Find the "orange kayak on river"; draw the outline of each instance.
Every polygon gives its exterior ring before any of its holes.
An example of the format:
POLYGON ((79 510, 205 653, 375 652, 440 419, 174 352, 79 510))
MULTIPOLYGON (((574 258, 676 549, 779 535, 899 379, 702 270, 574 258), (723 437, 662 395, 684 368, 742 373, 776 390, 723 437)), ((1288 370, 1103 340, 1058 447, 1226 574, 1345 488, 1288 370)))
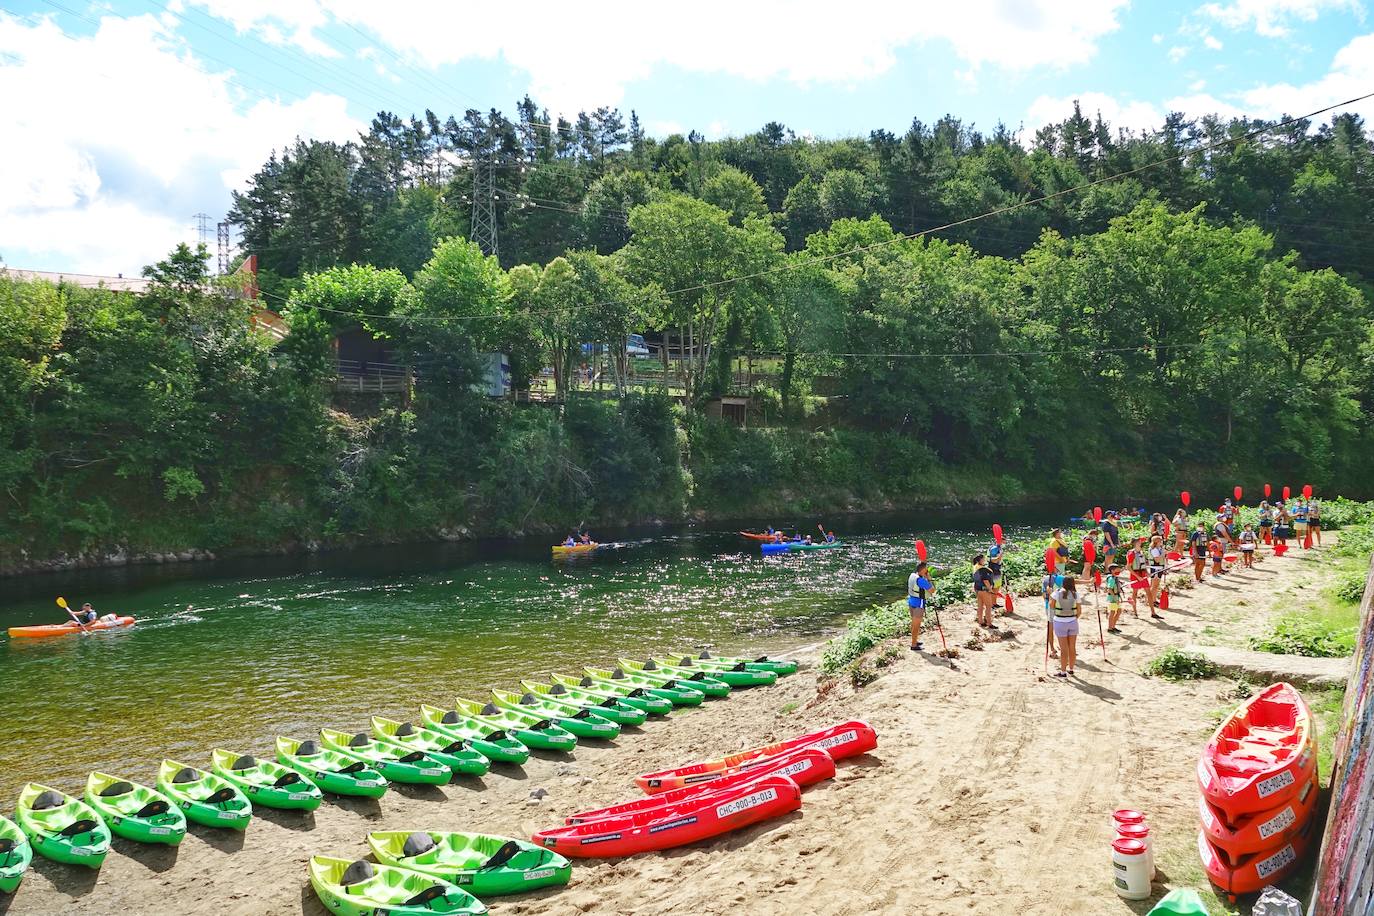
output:
MULTIPOLYGON (((83 628, 74 621, 59 624, 12 627, 8 629, 8 635, 12 638, 51 638, 71 635, 83 632, 83 628)), ((135 624, 135 618, 131 616, 121 616, 111 620, 101 619, 84 627, 84 631, 99 631, 128 628, 135 624)))

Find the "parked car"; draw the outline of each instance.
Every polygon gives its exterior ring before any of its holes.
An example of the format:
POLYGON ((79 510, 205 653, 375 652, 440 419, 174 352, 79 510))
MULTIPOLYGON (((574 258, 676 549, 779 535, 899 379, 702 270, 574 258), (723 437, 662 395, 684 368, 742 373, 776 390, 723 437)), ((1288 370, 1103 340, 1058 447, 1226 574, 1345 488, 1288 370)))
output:
MULTIPOLYGON (((630 356, 650 356, 650 351, 642 334, 629 334, 626 340, 626 354, 630 356)), ((591 343, 587 342, 581 344, 581 351, 584 356, 598 355, 605 352, 607 346, 603 343, 591 343)))

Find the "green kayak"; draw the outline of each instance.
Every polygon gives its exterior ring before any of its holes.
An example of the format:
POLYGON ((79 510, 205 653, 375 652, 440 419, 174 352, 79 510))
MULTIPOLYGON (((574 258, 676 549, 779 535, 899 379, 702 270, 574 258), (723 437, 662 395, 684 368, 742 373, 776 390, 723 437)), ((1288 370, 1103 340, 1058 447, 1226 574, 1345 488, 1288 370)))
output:
POLYGON ((708 675, 704 671, 687 669, 671 665, 662 665, 651 659, 645 662, 639 662, 621 657, 617 662, 621 668, 629 673, 652 678, 657 677, 674 680, 704 693, 709 697, 727 697, 732 688, 726 683, 708 675))
POLYGON ((17 890, 32 859, 32 847, 28 839, 18 825, 0 815, 0 893, 12 893, 17 890))
POLYGON ((383 775, 362 761, 328 748, 313 740, 299 741, 290 738, 278 736, 275 741, 277 762, 303 775, 325 792, 340 796, 380 798, 387 792, 390 785, 383 775))
POLYGON ((549 685, 531 680, 522 680, 521 685, 524 689, 547 702, 556 703, 559 707, 572 712, 586 709, 605 719, 623 726, 637 726, 643 724, 648 717, 645 711, 623 703, 615 697, 593 697, 585 691, 558 684, 549 685))
POLYGON ((386 831, 369 833, 366 840, 379 862, 420 872, 462 887, 479 898, 519 893, 545 887, 567 885, 571 875, 571 865, 566 858, 529 842, 504 837, 462 832, 423 832, 386 831))
POLYGON ((158 789, 177 804, 188 820, 206 826, 241 830, 246 828, 253 816, 253 809, 246 796, 235 786, 216 774, 187 766, 170 759, 164 759, 160 765, 157 780, 158 789))
POLYGON ((500 708, 491 703, 480 704, 458 697, 453 708, 460 714, 481 719, 503 730, 530 748, 558 751, 571 751, 577 744, 576 736, 555 724, 546 717, 500 708))
POLYGON ((16 823, 29 840, 34 852, 54 861, 99 869, 110 849, 111 833, 95 811, 82 801, 40 784, 30 783, 22 790, 16 809, 16 823))
POLYGON ((705 665, 689 656, 667 657, 655 656, 652 660, 662 668, 669 670, 682 670, 700 672, 733 688, 739 688, 774 685, 778 676, 774 672, 751 670, 743 665, 727 667, 714 667, 705 665))
POLYGON ((280 809, 313 811, 319 807, 323 799, 320 789, 300 773, 272 761, 260 760, 250 755, 240 755, 220 748, 212 751, 212 768, 214 772, 241 790, 253 803, 280 809))
POLYGON ((550 678, 554 683, 595 698, 599 701, 609 698, 614 698, 620 703, 643 711, 650 716, 665 716, 671 713, 674 704, 664 697, 650 695, 644 688, 618 682, 606 682, 598 683, 586 675, 579 677, 555 673, 550 678))
POLYGON ((492 761, 519 765, 529 761, 529 747, 506 733, 503 728, 494 723, 487 723, 478 718, 465 716, 454 710, 445 710, 422 703, 421 710, 421 719, 425 727, 455 739, 466 741, 471 748, 481 753, 492 761))
POLYGON ((346 916, 447 916, 488 913, 486 906, 469 893, 456 886, 419 872, 364 860, 353 861, 317 855, 311 858, 309 865, 311 885, 328 911, 346 916))
POLYGON ((85 790, 85 800, 100 816, 115 835, 137 842, 176 845, 184 838, 187 827, 186 817, 172 801, 154 789, 99 772, 91 772, 85 790))
MULTIPOLYGON (((781 677, 793 674, 798 670, 799 664, 794 660, 770 658, 766 655, 752 659, 737 657, 713 656, 708 650, 701 650, 692 657, 700 664, 721 667, 733 667, 742 663, 749 670, 771 671, 781 677)), ((684 656, 692 653, 677 653, 684 656)))
POLYGON ((391 782, 428 785, 444 785, 451 781, 454 773, 445 763, 421 751, 409 751, 397 745, 382 742, 365 732, 351 734, 323 727, 320 733, 325 746, 356 760, 365 762, 391 782))
POLYGON ((442 762, 456 774, 480 776, 484 775, 490 770, 490 760, 483 754, 469 748, 465 741, 451 738, 426 728, 381 717, 373 716, 371 722, 374 734, 383 744, 390 744, 406 753, 418 751, 442 762))
POLYGON ((643 689, 649 695, 669 700, 674 706, 701 706, 705 699, 705 693, 674 680, 647 676, 635 671, 627 671, 621 668, 609 669, 587 667, 583 670, 598 686, 605 684, 613 687, 620 684, 643 689))
POLYGON ((620 734, 620 726, 584 708, 569 715, 568 710, 533 693, 520 693, 494 689, 492 695, 495 705, 508 711, 525 712, 550 718, 555 724, 581 739, 592 739, 611 740, 620 734))

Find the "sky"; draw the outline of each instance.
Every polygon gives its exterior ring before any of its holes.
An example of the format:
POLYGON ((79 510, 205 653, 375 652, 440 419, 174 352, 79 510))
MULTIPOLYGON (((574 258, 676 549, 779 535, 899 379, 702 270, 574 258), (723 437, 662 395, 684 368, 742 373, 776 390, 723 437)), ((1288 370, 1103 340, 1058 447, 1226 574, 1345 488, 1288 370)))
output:
MULTIPOLYGON (((689 4, 602 2, 467 3, 441 0, 0 0, 0 263, 16 268, 133 275, 177 244, 200 239, 195 213, 208 214, 210 246, 232 198, 271 153, 298 138, 355 139, 377 111, 454 113, 496 107, 513 116, 514 103, 528 92, 540 106, 567 115, 605 105, 636 112, 652 136, 697 130, 709 137, 749 133, 771 120, 817 138, 905 130, 916 117, 929 123, 948 112, 984 130, 1002 122, 1029 138, 1037 127, 1068 115, 1075 99, 1119 128, 1156 128, 1169 111, 1264 117, 1303 113, 1374 90, 1374 19, 1360 0, 852 0, 838 5, 804 0, 696 1, 689 4)), ((1351 109, 1374 120, 1374 101, 1351 109)))

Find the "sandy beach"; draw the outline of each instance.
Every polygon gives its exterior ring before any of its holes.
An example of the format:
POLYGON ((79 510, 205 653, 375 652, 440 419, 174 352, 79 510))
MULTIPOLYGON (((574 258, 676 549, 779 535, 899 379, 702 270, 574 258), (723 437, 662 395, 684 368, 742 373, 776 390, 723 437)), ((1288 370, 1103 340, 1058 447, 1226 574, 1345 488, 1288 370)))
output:
MULTIPOLYGON (((495 914, 725 914, 746 908, 753 914, 1105 914, 1144 913, 1148 905, 1123 902, 1109 888, 1108 815, 1116 806, 1140 807, 1154 826, 1163 886, 1173 864, 1195 858, 1195 759, 1218 710, 1234 704, 1227 679, 1172 683, 1140 674, 1161 648, 1199 641, 1241 642, 1306 594, 1314 596, 1330 575, 1319 551, 1297 552, 1176 594, 1163 622, 1124 615, 1122 637, 1109 636, 1104 664, 1091 603, 1083 619, 1078 679, 1066 683, 1043 675, 1043 621, 1038 597, 1021 600, 1003 628, 1010 636, 953 662, 906 652, 872 684, 856 691, 845 681, 818 695, 815 649, 798 675, 630 730, 611 745, 581 745, 573 755, 538 755, 522 768, 499 767, 486 777, 431 789, 398 787, 379 802, 330 799, 313 815, 261 810, 244 836, 195 827, 178 849, 150 848, 120 840, 99 874, 37 860, 16 896, 0 899, 0 914, 324 914, 306 879, 306 861, 313 852, 363 858, 365 831, 376 829, 463 829, 525 837, 575 811, 635 797, 634 775, 729 752, 851 718, 864 718, 879 731, 877 751, 841 763, 836 779, 808 788, 800 812, 700 845, 620 860, 579 862, 567 889, 489 901, 495 914), (533 803, 529 793, 542 787, 549 795, 533 803)), ((951 646, 972 639, 972 610, 954 608, 941 614, 951 646)), ((346 727, 363 727, 370 710, 358 709, 346 727)))

